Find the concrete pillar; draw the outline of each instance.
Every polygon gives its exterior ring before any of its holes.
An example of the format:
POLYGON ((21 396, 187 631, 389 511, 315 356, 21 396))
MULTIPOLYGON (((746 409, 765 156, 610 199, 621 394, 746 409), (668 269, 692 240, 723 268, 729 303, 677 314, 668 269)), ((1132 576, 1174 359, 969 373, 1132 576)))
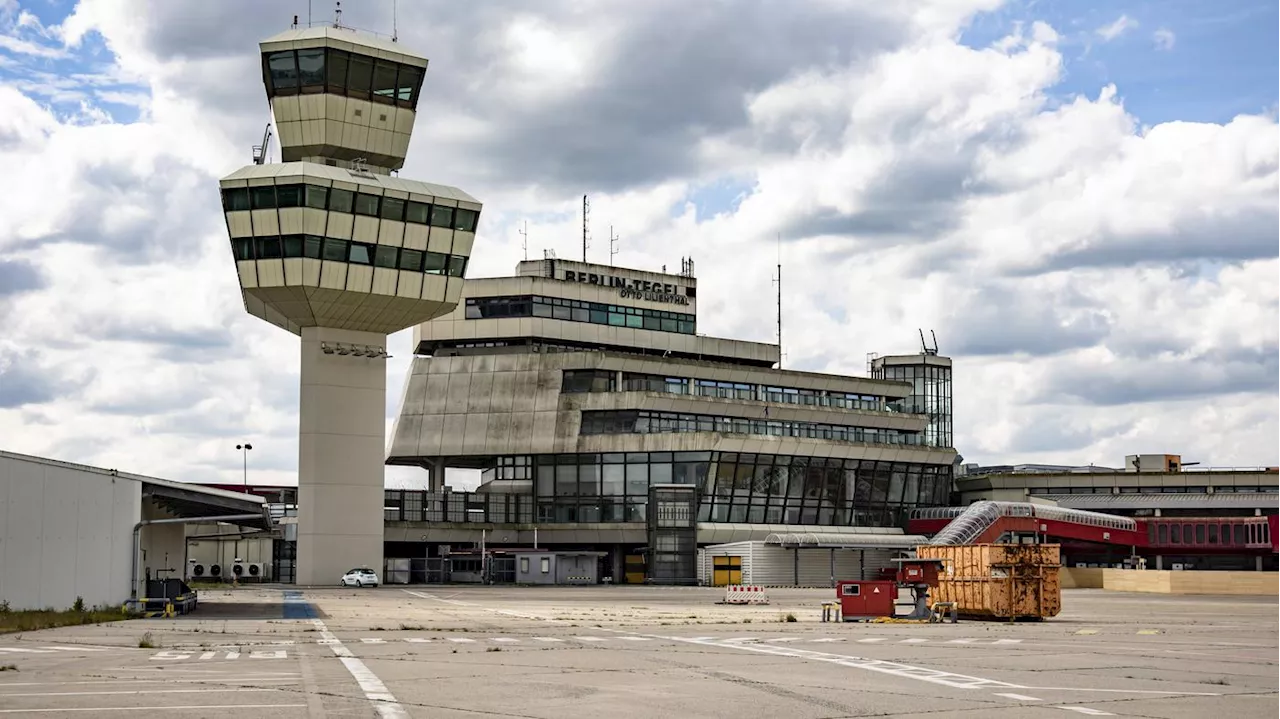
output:
POLYGON ((1163 563, 1163 555, 1157 555, 1155 559, 1155 570, 1164 570, 1163 563))
POLYGON ((302 329, 299 452, 299 504, 296 584, 303 585, 334 585, 347 570, 361 566, 383 572, 383 526, 385 427, 385 360, 324 352, 320 343, 386 347, 385 334, 315 327, 302 329))
POLYGON ((1255 556, 1255 571, 1259 571, 1259 572, 1263 571, 1263 556, 1255 556))

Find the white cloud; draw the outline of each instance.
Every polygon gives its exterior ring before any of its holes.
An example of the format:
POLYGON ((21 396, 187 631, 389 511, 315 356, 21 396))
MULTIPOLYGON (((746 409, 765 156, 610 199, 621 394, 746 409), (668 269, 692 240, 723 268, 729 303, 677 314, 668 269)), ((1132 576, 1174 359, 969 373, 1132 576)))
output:
POLYGON ((1171 50, 1175 46, 1176 40, 1176 36, 1174 32, 1167 28, 1159 28, 1153 32, 1152 37, 1157 48, 1163 50, 1171 50))
POLYGON ((1122 15, 1111 23, 1097 28, 1095 32, 1105 43, 1113 40, 1130 30, 1136 29, 1139 25, 1137 21, 1130 18, 1126 15, 1122 15))
MULTIPOLYGON (((937 329, 943 352, 955 354, 957 445, 969 461, 1118 462, 1124 453, 1168 451, 1216 464, 1277 464, 1276 327, 1277 124, 1275 118, 1244 115, 1224 124, 1169 122, 1146 128, 1123 107, 1123 87, 1104 87, 1061 103, 1050 96, 1066 72, 1056 29, 1036 21, 983 49, 962 46, 955 37, 987 0, 860 8, 822 1, 726 14, 709 6, 673 27, 674 0, 583 14, 571 1, 531 11, 499 2, 401 9, 401 42, 433 58, 405 176, 457 184, 487 203, 471 274, 506 274, 522 256, 518 226, 528 219, 531 257, 547 246, 576 257, 581 193, 592 194, 592 259, 607 261, 608 225, 622 236, 617 264, 655 269, 690 254, 698 261, 702 333, 762 341, 772 340, 775 235, 784 236, 785 349, 789 368, 862 373, 867 352, 913 352, 917 327, 937 329), (696 189, 726 184, 741 202, 700 213, 688 200, 696 189)), ((46 32, 76 52, 100 32, 116 65, 95 70, 100 81, 35 75, 0 89, 0 163, 23 170, 0 175, 0 278, 11 278, 0 289, 0 432, 5 448, 174 477, 240 481, 236 442, 252 441, 251 481, 292 481, 297 453, 297 339, 243 313, 217 205, 216 178, 243 164, 266 119, 254 43, 284 20, 256 7, 249 15, 211 3, 82 0, 71 20, 46 32), (99 101, 137 105, 140 119, 125 125, 94 112, 99 101)), ((393 337, 387 392, 393 410, 409 363, 407 332, 393 337)), ((390 27, 371 7, 351 5, 352 25, 390 27)), ((1112 39, 1137 24, 1123 16, 1101 37, 1112 39)))

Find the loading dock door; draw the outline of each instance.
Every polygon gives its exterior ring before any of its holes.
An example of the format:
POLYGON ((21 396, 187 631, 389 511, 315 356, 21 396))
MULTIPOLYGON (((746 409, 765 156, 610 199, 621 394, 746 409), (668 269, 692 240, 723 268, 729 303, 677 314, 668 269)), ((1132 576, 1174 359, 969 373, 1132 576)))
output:
POLYGON ((741 585, 742 581, 741 570, 741 556, 714 556, 713 561, 713 586, 741 585))

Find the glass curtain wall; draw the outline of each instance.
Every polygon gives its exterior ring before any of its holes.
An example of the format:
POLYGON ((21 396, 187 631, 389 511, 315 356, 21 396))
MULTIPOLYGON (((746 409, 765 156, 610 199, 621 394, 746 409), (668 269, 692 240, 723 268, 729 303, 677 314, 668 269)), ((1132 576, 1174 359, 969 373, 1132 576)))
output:
POLYGON ((737 453, 699 452, 654 452, 535 456, 535 495, 538 522, 644 522, 650 484, 689 484, 698 487, 698 521, 829 526, 903 526, 909 509, 921 506, 942 506, 948 504, 952 467, 943 465, 737 453))
POLYGON ((908 397, 890 403, 889 408, 896 411, 928 415, 929 423, 926 428, 924 441, 927 446, 942 447, 952 447, 953 438, 952 423, 952 368, 922 364, 918 365, 886 365, 879 374, 881 379, 909 382, 912 386, 912 392, 908 397))

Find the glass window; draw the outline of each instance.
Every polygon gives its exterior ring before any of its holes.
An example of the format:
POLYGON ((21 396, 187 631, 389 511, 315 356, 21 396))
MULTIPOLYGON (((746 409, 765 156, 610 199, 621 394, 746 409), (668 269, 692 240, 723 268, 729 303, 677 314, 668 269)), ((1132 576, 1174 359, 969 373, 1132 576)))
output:
POLYGON ((280 239, 277 237, 259 237, 255 239, 255 254, 258 259, 272 259, 281 257, 280 239))
POLYGON ((406 216, 405 218, 407 222, 422 224, 427 224, 430 217, 430 205, 423 203, 411 201, 407 203, 406 216))
POLYGON ((520 557, 520 570, 519 570, 521 574, 529 574, 529 557, 520 557))
POLYGON ((288 207, 298 207, 302 205, 302 185, 281 185, 276 187, 276 201, 277 207, 285 208, 288 207))
POLYGON ((359 98, 368 99, 372 80, 374 62, 372 58, 353 54, 350 58, 347 84, 348 94, 359 98))
POLYGON ((252 203, 252 209, 271 209, 276 206, 275 187, 270 185, 250 188, 252 203))
POLYGON ((294 52, 290 50, 270 53, 267 59, 268 70, 272 87, 274 94, 295 94, 298 84, 298 74, 294 52))
POLYGON ((303 256, 303 236, 299 235, 290 235, 282 237, 283 249, 283 256, 287 258, 297 258, 303 256))
POLYGON ((253 238, 237 238, 231 240, 233 252, 233 255, 236 260, 250 260, 254 259, 253 247, 254 243, 253 238))
POLYGON ((304 201, 306 207, 324 210, 326 208, 328 188, 312 185, 305 185, 305 196, 304 201))
POLYGON ((1246 543, 1245 530, 1245 526, 1242 524, 1235 524, 1232 531, 1233 537, 1233 544, 1238 545, 1243 545, 1246 543))
POLYGON ((299 84, 304 87, 323 87, 325 83, 324 56, 325 50, 321 48, 297 50, 297 57, 299 84))
POLYGON ((241 211, 250 209, 250 196, 248 188, 230 188, 222 191, 224 211, 241 211))
POLYGON ((397 248, 385 245, 378 245, 375 250, 374 261, 375 266, 386 268, 395 268, 397 265, 397 248))
POLYGON ((359 264, 368 265, 372 263, 373 246, 363 243, 351 242, 348 262, 359 264))
POLYGON ((548 574, 550 571, 550 558, 546 557, 542 557, 540 560, 540 570, 542 574, 548 574))
POLYGON ((304 241, 304 257, 317 259, 321 257, 321 249, 324 238, 317 236, 307 235, 304 241))
POLYGON ((397 92, 397 63, 385 60, 379 60, 376 64, 373 77, 372 93, 375 100, 389 104, 393 103, 397 92))
POLYGON ((431 218, 430 225, 440 227, 452 227, 453 213, 455 208, 438 205, 432 205, 431 218))
POLYGON ((1210 524, 1208 527, 1208 542, 1211 544, 1218 544, 1218 524, 1210 524))
POLYGON ((326 238, 324 242, 323 260, 346 262, 347 258, 347 241, 333 238, 326 238))
POLYGON ((333 49, 327 49, 326 73, 328 92, 339 94, 345 94, 347 79, 347 70, 349 62, 349 52, 333 49))
POLYGON ((354 197, 354 193, 349 190, 334 188, 329 190, 329 211, 349 213, 353 211, 354 197))
POLYGON ((416 105, 418 92, 423 76, 421 69, 413 66, 402 65, 399 70, 396 96, 399 106, 412 108, 416 105))
POLYGON ((626 488, 627 495, 646 495, 648 490, 648 464, 625 464, 626 488))
POLYGON ((1206 543, 1206 526, 1203 524, 1195 524, 1195 540, 1197 544, 1202 544, 1206 543))
POLYGON ((431 274, 443 274, 447 263, 448 256, 438 253, 427 251, 424 255, 424 272, 431 274))
POLYGON ((455 230, 470 232, 475 232, 478 215, 475 211, 462 208, 456 208, 453 226, 455 230))
POLYGON ((422 272, 423 252, 418 250, 402 249, 400 253, 399 264, 399 269, 416 272, 422 272))
POLYGON ((379 196, 365 193, 356 193, 354 208, 356 214, 371 216, 378 216, 379 196))
POLYGON ((448 258, 448 264, 447 273, 449 276, 460 277, 464 276, 467 258, 459 256, 454 256, 450 255, 448 258))
POLYGON ((625 482, 624 465, 620 464, 604 464, 602 476, 603 481, 601 494, 608 496, 622 496, 625 492, 625 482))
POLYGON ((381 214, 382 219, 399 221, 403 221, 406 201, 402 199, 388 197, 384 197, 382 201, 381 214))

